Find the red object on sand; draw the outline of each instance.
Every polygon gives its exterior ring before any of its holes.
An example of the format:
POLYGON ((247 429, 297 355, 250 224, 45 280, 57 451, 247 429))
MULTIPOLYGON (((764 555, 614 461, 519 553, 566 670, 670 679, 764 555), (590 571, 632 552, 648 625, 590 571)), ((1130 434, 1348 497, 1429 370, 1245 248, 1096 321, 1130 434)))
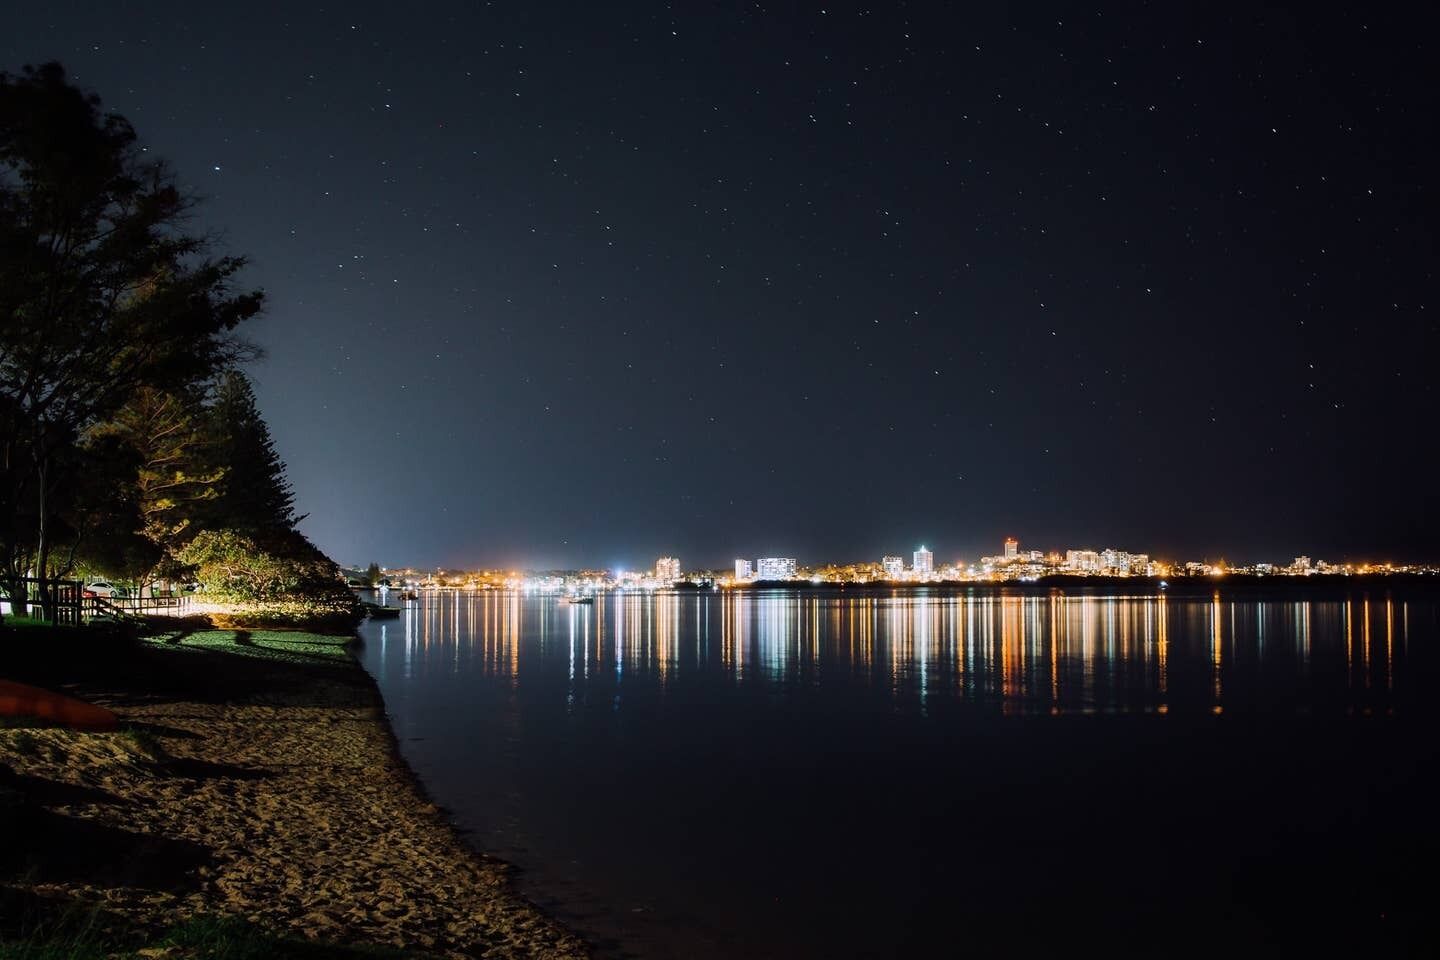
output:
POLYGON ((118 729, 119 719, 115 713, 105 708, 72 697, 35 687, 0 679, 0 716, 25 716, 51 721, 71 728, 96 731, 112 731, 118 729))

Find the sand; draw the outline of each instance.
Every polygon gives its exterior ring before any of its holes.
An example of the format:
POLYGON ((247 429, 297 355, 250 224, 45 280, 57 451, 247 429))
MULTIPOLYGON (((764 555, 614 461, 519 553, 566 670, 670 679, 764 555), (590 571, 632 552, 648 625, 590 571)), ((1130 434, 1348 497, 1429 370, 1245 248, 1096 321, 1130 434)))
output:
POLYGON ((471 851, 399 761, 377 690, 352 658, 287 640, 286 634, 241 635, 204 632, 162 644, 144 644, 118 668, 64 685, 67 691, 116 710, 128 732, 102 734, 53 729, 0 730, 0 775, 9 766, 11 791, 25 794, 38 822, 25 831, 30 850, 17 876, 0 878, 45 898, 95 903, 145 928, 158 930, 192 914, 232 914, 279 932, 343 943, 389 945, 460 957, 571 957, 588 955, 584 943, 514 892, 506 864, 471 851))

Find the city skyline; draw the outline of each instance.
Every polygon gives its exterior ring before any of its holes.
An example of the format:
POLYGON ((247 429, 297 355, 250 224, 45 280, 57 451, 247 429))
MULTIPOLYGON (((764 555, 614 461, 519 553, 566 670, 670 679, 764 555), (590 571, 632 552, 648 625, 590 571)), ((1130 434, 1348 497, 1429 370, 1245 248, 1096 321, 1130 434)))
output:
MULTIPOLYGON (((389 556, 393 567, 447 569, 519 569, 530 570, 587 569, 635 569, 652 567, 659 556, 704 557, 703 565, 685 569, 732 570, 741 559, 753 562, 762 556, 793 557, 802 563, 837 564, 868 562, 869 558, 883 566, 886 559, 899 560, 905 569, 913 568, 913 553, 922 546, 929 549, 937 566, 963 559, 976 559, 991 555, 1004 556, 1005 538, 991 544, 977 538, 963 538, 961 547, 934 546, 947 543, 937 538, 914 539, 908 547, 896 540, 882 540, 878 549, 841 549, 834 552, 787 550, 781 537, 762 540, 772 548, 767 551, 742 546, 726 551, 702 548, 682 549, 660 537, 646 538, 660 546, 649 549, 634 547, 570 554, 571 563, 539 551, 516 550, 512 555, 483 557, 469 563, 462 557, 389 556)), ((1379 549, 1329 552, 1318 546, 1301 542, 1277 548, 1232 549, 1220 545, 1211 549, 1183 550, 1157 546, 1144 550, 1145 555, 1174 562, 1182 558, 1203 562, 1242 565, 1288 560, 1298 556, 1328 557, 1337 563, 1426 565, 1440 561, 1440 552, 1433 550, 1398 551, 1379 549)), ((1036 539, 1047 545, 1039 552, 1045 555, 1081 550, 1099 554, 1112 548, 1119 539, 1098 537, 1067 543, 1058 539, 1036 539)), ((352 556, 347 563, 351 567, 382 561, 379 556, 352 556)), ((408 549, 394 552, 408 555, 408 549)))
MULTIPOLYGON (((929 552, 936 567, 964 560, 1037 554, 1049 557, 1080 551, 1097 554, 1123 549, 1114 545, 1119 538, 1096 537, 1068 543, 1055 538, 1025 538, 1025 551, 1020 550, 1021 539, 1006 535, 989 542, 973 536, 960 540, 965 545, 951 548, 939 539, 914 539, 909 546, 894 538, 881 541, 879 548, 842 550, 832 553, 786 550, 783 538, 766 538, 760 541, 773 549, 731 549, 728 560, 716 549, 678 549, 661 537, 647 538, 662 545, 654 549, 631 547, 582 557, 575 563, 552 562, 537 551, 483 562, 435 562, 433 558, 392 557, 394 567, 417 569, 519 569, 524 570, 651 569, 658 559, 704 557, 700 566, 685 566, 685 570, 735 570, 738 563, 749 562, 754 573, 754 564, 763 558, 793 558, 800 564, 830 565, 872 562, 884 567, 891 560, 906 570, 914 568, 914 554, 922 550, 929 552), (1041 550, 1030 546, 1037 542, 1045 544, 1041 550)), ((1197 562, 1243 566, 1289 560, 1300 556, 1327 557, 1337 564, 1371 564, 1428 565, 1440 562, 1438 551, 1395 552, 1378 549, 1333 553, 1302 542, 1282 548, 1188 550, 1151 546, 1143 551, 1145 556, 1171 563, 1197 562)), ((352 568, 379 560, 356 558, 348 563, 352 568)))
POLYGON ((902 556, 890 554, 859 560, 801 561, 795 557, 736 558, 731 565, 687 566, 677 556, 659 556, 652 565, 585 566, 573 568, 538 567, 466 568, 381 566, 382 573, 402 572, 409 578, 457 577, 474 582, 485 580, 516 586, 555 588, 659 588, 685 583, 725 587, 791 581, 846 583, 928 583, 1029 581, 1055 577, 1148 578, 1210 577, 1231 575, 1274 576, 1346 575, 1384 573, 1440 574, 1440 562, 1398 563, 1392 560, 1355 561, 1348 558, 1330 559, 1301 554, 1280 560, 1174 559, 1112 547, 1096 550, 1084 547, 1042 550, 1022 549, 1018 538, 1006 537, 998 553, 966 561, 965 557, 943 558, 937 565, 933 551, 920 544, 907 567, 902 556))

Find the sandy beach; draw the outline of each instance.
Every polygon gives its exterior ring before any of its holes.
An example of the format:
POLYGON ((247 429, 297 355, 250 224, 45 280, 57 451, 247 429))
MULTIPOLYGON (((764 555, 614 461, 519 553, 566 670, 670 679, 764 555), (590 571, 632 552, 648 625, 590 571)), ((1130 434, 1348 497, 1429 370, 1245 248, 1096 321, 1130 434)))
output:
POLYGON ((44 909, 93 904, 138 931, 158 931, 195 914, 235 916, 274 932, 342 944, 383 945, 454 957, 585 957, 586 945, 513 891, 506 864, 471 852, 398 758, 377 690, 337 640, 284 632, 182 631, 162 640, 92 657, 57 658, 42 652, 6 666, 11 675, 105 705, 121 715, 122 733, 82 733, 56 728, 0 729, 0 786, 23 798, 23 828, 0 849, 0 884, 44 909))

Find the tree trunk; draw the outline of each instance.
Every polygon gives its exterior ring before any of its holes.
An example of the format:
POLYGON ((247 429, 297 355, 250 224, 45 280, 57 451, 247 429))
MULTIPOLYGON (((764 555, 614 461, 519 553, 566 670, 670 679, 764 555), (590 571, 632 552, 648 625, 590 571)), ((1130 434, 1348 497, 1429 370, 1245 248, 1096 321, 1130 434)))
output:
MULTIPOLYGON (((0 518, 0 535, 4 561, 0 578, 0 587, 10 601, 10 617, 24 617, 28 615, 29 604, 28 587, 26 583, 28 554, 19 543, 18 522, 30 472, 27 464, 21 464, 22 456, 12 433, 0 450, 0 475, 5 481, 4 499, 0 503, 3 514, 0 518)), ((15 429, 14 423, 7 421, 3 426, 8 432, 15 429)))
POLYGON ((28 612, 28 596, 27 587, 23 579, 6 577, 2 585, 10 605, 10 617, 25 617, 28 612))
POLYGON ((36 579, 42 613, 45 619, 51 623, 57 623, 56 598, 49 574, 49 558, 50 546, 47 534, 48 530, 48 460, 42 452, 37 465, 39 484, 38 491, 38 511, 36 579))

